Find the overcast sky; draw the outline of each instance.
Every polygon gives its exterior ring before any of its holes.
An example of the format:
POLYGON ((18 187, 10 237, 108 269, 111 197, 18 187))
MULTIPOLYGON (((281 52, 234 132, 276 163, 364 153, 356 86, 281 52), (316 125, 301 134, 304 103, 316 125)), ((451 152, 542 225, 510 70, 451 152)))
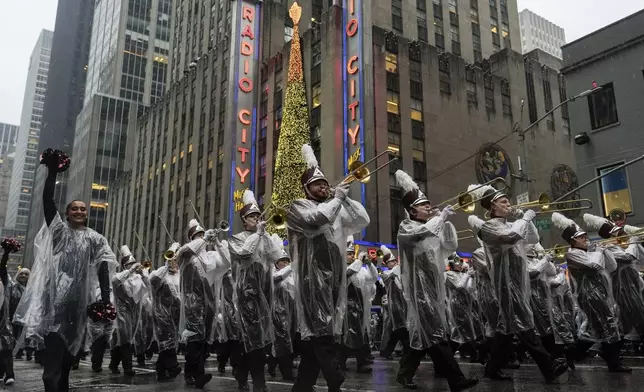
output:
MULTIPOLYGON (((0 0, 0 52, 2 56, 0 63, 0 122, 19 124, 26 77, 30 54, 42 28, 54 30, 57 0, 0 0)), ((519 11, 527 8, 565 29, 566 38, 569 42, 644 8, 643 0, 615 0, 611 1, 601 0, 518 0, 519 11)), ((458 1, 469 3, 466 0, 458 1)))

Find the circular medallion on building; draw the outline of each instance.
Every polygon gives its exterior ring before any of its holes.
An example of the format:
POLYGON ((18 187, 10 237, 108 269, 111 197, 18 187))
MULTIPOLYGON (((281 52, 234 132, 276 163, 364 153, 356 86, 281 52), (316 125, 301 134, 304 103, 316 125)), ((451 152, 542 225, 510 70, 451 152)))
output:
MULTIPOLYGON (((511 162, 507 153, 501 147, 494 143, 487 143, 480 148, 477 155, 475 168, 477 179, 481 184, 488 182, 499 177, 503 178, 509 188, 505 190, 510 196, 511 192, 513 179, 512 174, 513 171, 511 162)), ((499 188, 499 184, 491 184, 498 188, 499 188)))
MULTIPOLYGON (((553 201, 558 199, 572 190, 578 187, 578 179, 576 174, 573 169, 566 165, 561 164, 554 167, 551 176, 551 192, 553 201)), ((574 218, 580 216, 581 212, 580 210, 575 210, 571 211, 565 211, 561 213, 570 218, 574 218)), ((565 208, 578 208, 582 205, 578 202, 573 203, 567 203, 556 207, 556 209, 565 208)), ((565 200, 578 200, 581 196, 578 190, 564 199, 565 200)))

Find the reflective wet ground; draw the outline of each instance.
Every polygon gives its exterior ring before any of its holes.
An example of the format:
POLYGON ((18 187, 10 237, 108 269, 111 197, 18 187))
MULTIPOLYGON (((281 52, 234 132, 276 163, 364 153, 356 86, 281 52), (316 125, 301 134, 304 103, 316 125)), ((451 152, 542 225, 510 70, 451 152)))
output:
MULTIPOLYGON (((470 390, 476 392, 552 392, 556 391, 587 392, 644 391, 644 357, 624 359, 625 364, 633 368, 633 374, 609 374, 601 359, 595 358, 578 365, 576 371, 560 378, 560 384, 552 385, 545 385, 536 366, 531 363, 524 364, 520 370, 507 371, 514 376, 514 382, 493 382, 482 378, 480 385, 470 390)), ((174 382, 156 383, 152 359, 145 368, 136 367, 137 374, 134 378, 128 379, 121 375, 112 375, 106 368, 100 373, 93 373, 88 362, 82 361, 79 370, 72 371, 71 390, 80 392, 99 391, 134 391, 138 392, 159 391, 186 391, 195 389, 185 385, 181 374, 174 382)), ((377 358, 371 375, 355 374, 355 363, 350 360, 343 391, 348 392, 364 391, 362 392, 403 391, 393 380, 398 367, 397 362, 384 360, 377 358)), ((16 383, 3 389, 24 392, 37 392, 44 391, 41 379, 42 369, 39 365, 21 360, 15 360, 16 383)), ((415 379, 424 391, 449 392, 446 380, 434 379, 432 362, 423 362, 415 379)), ((208 360, 207 371, 213 374, 213 380, 205 387, 205 391, 237 391, 237 382, 233 379, 230 366, 226 374, 220 375, 217 371, 215 361, 208 360)), ((269 387, 272 392, 289 392, 291 384, 280 381, 278 372, 278 379, 267 378, 269 387)), ((483 367, 477 364, 470 364, 465 361, 460 361, 463 370, 466 375, 482 377, 483 367)), ((317 392, 326 391, 325 382, 321 377, 318 381, 317 392)))

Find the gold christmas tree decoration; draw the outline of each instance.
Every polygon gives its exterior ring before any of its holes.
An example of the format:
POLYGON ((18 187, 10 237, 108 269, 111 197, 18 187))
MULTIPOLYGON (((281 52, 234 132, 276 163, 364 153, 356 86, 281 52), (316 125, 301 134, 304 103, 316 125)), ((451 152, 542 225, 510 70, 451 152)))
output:
POLYGON ((301 18, 302 11, 302 7, 297 2, 294 2, 289 11, 289 14, 294 23, 295 27, 296 26, 298 25, 301 18))

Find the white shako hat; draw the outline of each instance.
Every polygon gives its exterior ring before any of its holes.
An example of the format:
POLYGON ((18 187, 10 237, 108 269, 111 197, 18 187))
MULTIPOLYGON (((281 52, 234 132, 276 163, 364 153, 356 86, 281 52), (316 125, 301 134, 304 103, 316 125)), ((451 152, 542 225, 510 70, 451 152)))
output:
POLYGON ((491 185, 485 185, 473 184, 468 187, 468 191, 475 200, 479 200, 482 207, 487 210, 490 210, 492 202, 497 200, 503 197, 507 197, 507 194, 505 192, 497 190, 491 185))
POLYGON ((609 220, 605 218, 591 214, 587 213, 583 215, 583 219, 587 227, 593 230, 597 230, 599 236, 606 239, 612 237, 613 234, 619 232, 622 228, 609 220))
POLYGON ((402 170, 397 170, 395 174, 396 181, 397 185, 401 187, 403 192, 402 202, 405 209, 408 213, 414 206, 424 203, 428 203, 429 201, 425 195, 421 192, 418 186, 408 174, 402 170))
POLYGON ((386 263, 392 258, 393 258, 393 254, 389 248, 387 248, 384 244, 380 246, 380 250, 382 251, 383 255, 383 262, 386 263))
POLYGON ((136 262, 128 246, 124 245, 120 247, 121 259, 121 265, 123 266, 132 262, 136 262))
POLYGON ((308 185, 316 181, 321 180, 325 180, 328 185, 328 180, 324 174, 319 166, 319 164, 312 148, 309 144, 304 144, 302 147, 302 156, 307 166, 307 168, 304 172, 301 177, 301 183, 302 187, 306 190, 308 185))
POLYGON ((260 210, 254 194, 252 191, 248 189, 244 191, 242 199, 243 206, 239 213, 242 220, 251 214, 256 213, 261 214, 261 210, 260 210))
POLYGON ((562 234, 562 238, 567 242, 573 239, 583 235, 587 233, 580 228, 574 221, 557 212, 552 214, 551 219, 554 225, 559 229, 563 230, 562 234))
POLYGON ((346 253, 355 253, 355 246, 354 239, 353 235, 349 235, 347 238, 347 246, 346 253))
POLYGON ((194 239, 194 236, 199 233, 205 233, 205 230, 199 223, 196 219, 191 219, 188 225, 188 237, 190 240, 194 239))

